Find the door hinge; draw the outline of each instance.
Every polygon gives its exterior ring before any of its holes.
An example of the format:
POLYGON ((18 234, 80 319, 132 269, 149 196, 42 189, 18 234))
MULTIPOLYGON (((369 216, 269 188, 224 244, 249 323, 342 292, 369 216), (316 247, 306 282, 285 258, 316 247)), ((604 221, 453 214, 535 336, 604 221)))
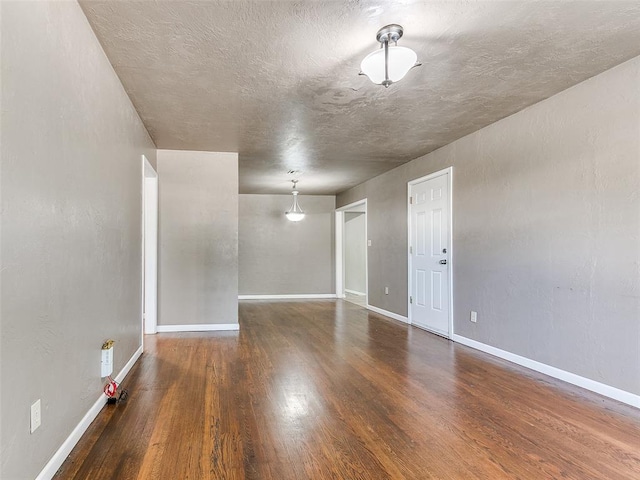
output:
POLYGON ((410 196, 410 203, 412 206, 413 202, 413 196, 410 196))
POLYGON ((413 253, 412 246, 410 246, 409 249, 409 253, 412 254, 413 253))
POLYGON ((413 302, 412 296, 410 296, 410 304, 414 303, 413 302))

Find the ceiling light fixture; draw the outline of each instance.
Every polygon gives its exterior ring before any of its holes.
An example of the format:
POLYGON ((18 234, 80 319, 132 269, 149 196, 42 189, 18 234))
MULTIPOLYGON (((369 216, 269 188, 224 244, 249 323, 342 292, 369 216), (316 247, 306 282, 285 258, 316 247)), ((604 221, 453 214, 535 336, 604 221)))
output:
POLYGON ((361 63, 361 74, 367 75, 373 83, 383 85, 387 88, 393 83, 402 79, 410 69, 421 64, 417 62, 417 56, 415 52, 409 48, 397 46, 397 41, 403 36, 403 27, 396 24, 391 24, 381 28, 377 33, 376 40, 381 43, 380 49, 373 52, 366 56, 361 63), (394 45, 390 46, 391 41, 394 45))
POLYGON ((304 212, 299 205, 298 200, 298 193, 296 187, 298 180, 291 180, 293 184, 293 188, 292 192, 293 196, 293 203, 291 207, 285 214, 287 219, 291 221, 296 222, 301 221, 305 216, 304 212))

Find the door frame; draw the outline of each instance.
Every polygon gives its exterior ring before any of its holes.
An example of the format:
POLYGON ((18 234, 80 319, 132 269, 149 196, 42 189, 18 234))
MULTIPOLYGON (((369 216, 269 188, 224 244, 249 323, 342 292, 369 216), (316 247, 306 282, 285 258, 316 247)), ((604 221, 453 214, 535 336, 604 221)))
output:
MULTIPOLYGON (((453 167, 451 166, 446 168, 422 177, 409 181, 407 185, 407 249, 408 283, 407 302, 408 322, 413 325, 411 304, 410 299, 413 290, 412 273, 412 256, 410 251, 411 243, 412 226, 411 217, 411 198, 413 186, 440 176, 447 175, 447 179, 449 194, 449 232, 447 244, 449 273, 448 284, 449 295, 448 302, 449 310, 448 314, 449 324, 449 331, 446 338, 452 339, 454 334, 453 311, 453 260, 454 256, 453 245, 453 183, 452 179, 453 175, 453 167)), ((416 327, 422 328, 417 325, 416 327)), ((437 334, 436 332, 431 332, 437 334)))
POLYGON ((142 333, 142 345, 145 334, 155 334, 157 330, 157 305, 158 241, 158 174, 146 157, 142 154, 142 300, 141 311, 142 333))
POLYGON ((365 217, 365 304, 367 308, 369 307, 368 298, 368 247, 368 209, 367 198, 360 200, 336 209, 335 214, 335 237, 336 279, 335 283, 336 287, 335 293, 337 298, 345 298, 345 270, 344 266, 345 262, 344 247, 344 230, 345 218, 344 213, 349 211, 355 207, 362 206, 365 217))

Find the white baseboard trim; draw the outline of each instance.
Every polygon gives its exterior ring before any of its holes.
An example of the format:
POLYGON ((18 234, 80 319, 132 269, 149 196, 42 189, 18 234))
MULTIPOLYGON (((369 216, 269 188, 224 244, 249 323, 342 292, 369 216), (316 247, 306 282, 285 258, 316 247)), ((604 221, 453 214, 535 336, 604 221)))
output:
MULTIPOLYGON (((103 393, 93 405, 48 462, 36 478, 36 480, 51 480, 88 428, 106 404, 106 395, 103 393)), ((121 383, 133 366, 143 353, 143 348, 141 345, 115 378, 116 382, 121 383)))
POLYGON ((220 331, 235 331, 239 330, 239 323, 235 323, 233 324, 202 324, 180 325, 157 325, 157 333, 188 332, 220 331))
POLYGON ((405 323, 409 324, 409 321, 407 317, 391 312, 385 310, 371 305, 366 305, 366 308, 374 312, 391 318, 402 322, 405 323))
POLYGON ((270 300, 293 299, 333 299, 337 298, 336 294, 330 293, 332 294, 288 294, 266 295, 238 295, 238 300, 270 300))
POLYGON ((640 396, 587 378, 560 369, 507 351, 464 337, 460 335, 454 334, 451 340, 511 362, 538 372, 564 381, 621 402, 640 409, 640 396))
POLYGON ((348 293, 359 296, 364 296, 367 295, 363 292, 355 291, 356 290, 345 289, 345 292, 348 293))

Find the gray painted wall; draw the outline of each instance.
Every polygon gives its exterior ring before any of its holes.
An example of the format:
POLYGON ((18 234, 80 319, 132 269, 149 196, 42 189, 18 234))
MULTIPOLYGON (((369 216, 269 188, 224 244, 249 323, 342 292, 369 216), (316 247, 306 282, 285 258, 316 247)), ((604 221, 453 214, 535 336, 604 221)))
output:
POLYGON ((339 207, 366 197, 368 201, 369 269, 369 303, 402 315, 407 315, 407 225, 406 198, 408 181, 453 165, 453 216, 454 329, 455 333, 636 394, 640 394, 640 143, 640 56, 436 151, 340 194, 337 201, 339 207), (478 324, 471 324, 468 319, 470 310, 478 311, 478 324), (387 297, 382 293, 385 283, 396 287, 387 297))
POLYGON ((344 258, 345 288, 357 292, 366 293, 366 242, 365 213, 349 212, 344 212, 344 258))
POLYGON ((367 239, 372 242, 368 248, 368 304, 402 315, 407 315, 407 240, 407 218, 406 203, 407 187, 405 178, 406 173, 399 167, 338 195, 336 200, 337 208, 367 198, 367 239), (389 295, 385 295, 384 290, 385 285, 389 285, 389 295))
POLYGON ((292 202, 292 195, 264 195, 244 194, 240 196, 239 247, 239 293, 247 295, 304 294, 335 294, 334 220, 335 196, 318 196, 300 195, 299 202, 307 216, 300 222, 292 222, 286 219, 284 212, 288 210, 292 202))
POLYGON ((238 285, 238 159, 237 153, 228 153, 158 150, 159 200, 159 302, 158 325, 233 324, 238 323, 237 301, 238 285))
POLYGON ((34 479, 102 393, 103 384, 100 377, 100 348, 105 339, 115 339, 114 375, 119 372, 141 344, 141 154, 155 164, 155 148, 78 5, 74 2, 1 2, 1 42, 2 69, 1 162, 2 243, 0 348, 1 378, 1 450, 0 479, 34 479), (30 435, 29 406, 39 398, 42 403, 42 426, 30 435))

